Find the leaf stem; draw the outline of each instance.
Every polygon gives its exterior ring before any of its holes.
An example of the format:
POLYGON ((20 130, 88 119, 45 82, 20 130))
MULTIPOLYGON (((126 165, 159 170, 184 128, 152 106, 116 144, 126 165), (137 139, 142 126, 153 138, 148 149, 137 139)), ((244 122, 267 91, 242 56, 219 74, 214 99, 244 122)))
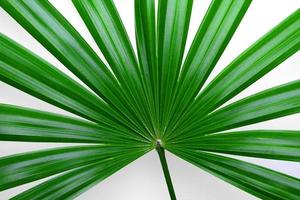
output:
POLYGON ((157 140, 156 145, 156 149, 158 153, 162 167, 165 178, 167 185, 171 200, 176 200, 176 196, 175 193, 171 179, 171 178, 168 167, 165 155, 165 151, 160 140, 157 140))

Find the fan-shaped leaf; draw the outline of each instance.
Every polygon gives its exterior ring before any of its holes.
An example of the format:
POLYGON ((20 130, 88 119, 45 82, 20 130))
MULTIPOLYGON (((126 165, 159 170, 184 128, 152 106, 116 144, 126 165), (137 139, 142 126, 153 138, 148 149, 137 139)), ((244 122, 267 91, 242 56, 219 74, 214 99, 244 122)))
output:
POLYGON ((138 61, 113 0, 71 0, 110 66, 106 66, 78 32, 48 0, 0 0, 0 6, 7 12, 64 65, 96 94, 89 91, 44 60, 0 33, 0 80, 51 104, 88 120, 78 119, 56 114, 13 106, 0 104, 0 141, 62 142, 75 143, 90 143, 83 146, 57 148, 8 156, 0 158, 0 191, 54 175, 56 176, 18 195, 14 199, 72 199, 88 188, 101 181, 145 153, 155 148, 159 155, 171 199, 176 199, 165 155, 165 149, 236 186, 262 199, 297 199, 300 195, 300 180, 272 170, 242 161, 212 153, 223 153, 235 155, 294 161, 300 161, 300 131, 257 130, 228 132, 223 131, 244 126, 300 112, 300 80, 266 90, 220 108, 225 103, 269 72, 300 49, 300 8, 247 49, 224 69, 206 88, 201 89, 226 47, 242 19, 252 0, 213 0, 202 22, 182 67, 183 55, 188 32, 193 0, 158 0, 158 17, 155 16, 155 0, 135 0, 135 23, 138 61))

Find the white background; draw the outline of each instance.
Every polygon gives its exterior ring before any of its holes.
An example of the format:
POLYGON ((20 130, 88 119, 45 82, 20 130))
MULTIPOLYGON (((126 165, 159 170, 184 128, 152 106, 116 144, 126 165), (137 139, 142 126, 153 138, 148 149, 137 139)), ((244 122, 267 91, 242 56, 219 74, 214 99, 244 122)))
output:
MULTIPOLYGON (((95 199, 112 200, 168 200, 169 198, 158 158, 155 151, 144 156, 105 180, 77 198, 79 200, 91 200, 95 199)), ((209 80, 224 68, 227 64, 252 43, 295 10, 300 8, 300 0, 254 0, 222 57, 209 80)), ((248 200, 256 198, 189 164, 171 154, 167 154, 175 189, 179 200, 216 200, 220 199, 237 200, 248 200)), ((264 89, 300 78, 300 53, 298 52, 283 63, 270 73, 233 99, 231 102, 264 89)), ((46 59, 78 81, 73 75, 19 25, 0 8, 0 32, 2 32, 46 59)), ((70 115, 66 112, 39 100, 0 82, 0 103, 7 103, 70 115)), ((75 27, 102 58, 94 42, 72 4, 70 0, 50 0, 53 4, 75 27)), ((64 145, 38 143, 0 142, 0 156, 8 155, 20 152, 49 148, 64 145)), ((135 46, 134 31, 134 0, 114 0, 124 22, 133 45, 135 46)), ((300 163, 249 158, 242 159, 256 163, 300 178, 300 163)), ((242 128, 289 129, 300 130, 300 114, 298 114, 242 128)), ((194 5, 187 45, 189 47, 200 23, 211 0, 195 0, 194 5)), ((42 182, 37 181, 0 193, 0 200, 5 200, 20 192, 42 182)))

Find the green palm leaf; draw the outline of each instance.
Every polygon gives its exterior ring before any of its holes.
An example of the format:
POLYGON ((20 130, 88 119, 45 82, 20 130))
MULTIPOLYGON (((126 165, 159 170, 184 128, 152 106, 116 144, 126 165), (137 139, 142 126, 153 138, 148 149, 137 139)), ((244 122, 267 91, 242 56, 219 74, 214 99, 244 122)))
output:
POLYGON ((178 134, 173 134, 173 138, 176 137, 181 140, 183 134, 186 137, 190 137, 196 134, 205 134, 222 131, 256 123, 280 117, 289 115, 300 112, 300 80, 296 81, 292 82, 266 90, 238 101, 216 111, 211 113, 195 124, 191 124, 188 128, 184 130, 178 129, 177 132, 182 131, 178 134))
POLYGON ((79 195, 79 194, 93 185, 101 181, 115 172, 125 166, 145 152, 133 153, 128 153, 118 156, 111 157, 110 159, 105 159, 102 161, 87 165, 58 176, 53 178, 22 193, 11 199, 18 200, 22 200, 26 199, 30 200, 49 199, 70 199, 75 197, 79 195))
MULTIPOLYGON (((116 112, 115 112, 104 102, 98 97, 94 95, 51 65, 11 40, 2 34, 0 36, 0 51, 1 59, 0 80, 5 82, 26 92, 43 100, 80 116, 96 122, 114 126, 115 128, 119 126, 120 120, 123 116, 116 112)), ((125 121, 124 124, 130 124, 125 121)))
POLYGON ((133 148, 112 147, 99 145, 92 145, 90 146, 80 146, 60 148, 49 150, 40 151, 15 155, 10 156, 1 158, 0 166, 1 172, 0 190, 4 190, 10 188, 29 182, 36 180, 68 170, 72 169, 99 161, 99 160, 110 159, 118 155, 123 154, 123 151, 140 151, 140 149, 137 150, 133 148))
POLYGON ((156 40, 157 40, 156 26, 155 5, 155 0, 135 0, 135 23, 136 39, 138 55, 141 71, 142 76, 144 81, 147 98, 150 99, 149 104, 150 107, 149 112, 152 117, 152 121, 154 130, 158 130, 159 126, 159 92, 157 56, 156 54, 157 50, 156 40))
POLYGON ((223 70, 201 93, 195 102, 182 118, 182 121, 190 123, 217 108, 269 72, 290 56, 297 52, 300 48, 300 10, 298 9, 278 25, 242 53, 223 70))
POLYGON ((148 103, 144 94, 144 89, 141 78, 141 73, 134 52, 120 18, 114 5, 113 1, 109 0, 105 1, 98 1, 94 0, 90 1, 78 0, 73 0, 73 3, 86 24, 98 45, 98 46, 108 62, 118 80, 123 87, 123 93, 129 95, 129 102, 134 102, 133 111, 136 114, 136 118, 141 119, 145 127, 149 133, 153 133, 153 130, 150 118, 145 107, 148 103))
POLYGON ((114 143, 120 145, 124 143, 142 144, 147 145, 147 141, 143 140, 135 135, 130 135, 128 132, 122 131, 98 124, 95 124, 90 122, 64 116, 40 111, 2 104, 0 104, 0 140, 5 141, 23 141, 46 142, 59 142, 82 143, 97 143, 110 144, 114 143))
POLYGON ((176 121, 182 114, 186 108, 195 98, 199 90, 203 85, 222 54, 247 10, 251 2, 248 0, 236 1, 232 0, 228 1, 223 1, 213 0, 199 28, 182 68, 182 72, 177 84, 177 92, 171 116, 170 121, 170 127, 173 127, 172 121, 176 121))
POLYGON ((157 63, 159 67, 158 74, 159 72, 159 78, 160 90, 158 95, 159 97, 159 111, 160 129, 159 131, 161 136, 165 131, 165 124, 167 120, 169 112, 169 108, 172 104, 172 98, 174 91, 174 85, 176 84, 179 74, 187 36, 189 24, 192 8, 193 0, 188 0, 184 1, 178 0, 173 1, 171 0, 166 0, 164 1, 159 1, 158 9, 157 30, 158 35, 157 38, 158 42, 157 43, 158 48, 157 53, 158 59, 157 63))
MULTIPOLYGON (((7 1, 5 0, 0 3, 3 9, 4 9, 13 17, 32 35, 58 59, 67 67, 79 78, 97 94, 108 103, 112 104, 115 109, 118 108, 119 111, 126 112, 127 117, 131 116, 127 108, 124 104, 124 96, 127 94, 122 92, 118 82, 113 75, 96 54, 73 27, 69 23, 48 1, 7 1)), ((134 121, 136 117, 129 118, 134 121)))
POLYGON ((224 153, 236 155, 240 155, 281 160, 300 161, 300 131, 274 130, 252 130, 250 131, 242 131, 230 132, 214 134, 203 136, 194 137, 179 141, 176 145, 187 148, 213 152, 224 153))
POLYGON ((300 179, 295 178, 272 170, 249 163, 242 161, 226 157, 203 152, 199 151, 183 150, 172 150, 175 154, 203 169, 234 185, 254 195, 263 199, 298 199, 300 192, 300 179))
POLYGON ((0 104, 0 141, 73 143, 77 146, 62 147, 7 156, 0 158, 0 191, 49 177, 41 183, 11 198, 16 200, 31 199, 72 199, 148 152, 155 149, 158 153, 171 199, 175 200, 176 196, 166 158, 166 150, 212 174, 262 199, 300 199, 300 180, 290 176, 256 165, 226 156, 231 155, 246 156, 300 162, 300 132, 289 130, 259 130, 229 131, 227 130, 294 114, 300 112, 300 79, 268 89, 225 106, 220 107, 298 51, 300 47, 300 12, 299 8, 242 53, 205 87, 203 87, 250 6, 252 0, 212 0, 185 59, 183 59, 193 5, 193 0, 159 0, 157 6, 155 0, 135 0, 134 7, 137 56, 134 50, 113 0, 71 0, 109 65, 104 63, 78 32, 48 0, 0 0, 0 6, 67 68, 82 81, 85 86, 78 83, 51 64, 6 36, 0 33, 0 80, 35 97, 80 117, 76 118, 53 113, 4 104, 0 104))

